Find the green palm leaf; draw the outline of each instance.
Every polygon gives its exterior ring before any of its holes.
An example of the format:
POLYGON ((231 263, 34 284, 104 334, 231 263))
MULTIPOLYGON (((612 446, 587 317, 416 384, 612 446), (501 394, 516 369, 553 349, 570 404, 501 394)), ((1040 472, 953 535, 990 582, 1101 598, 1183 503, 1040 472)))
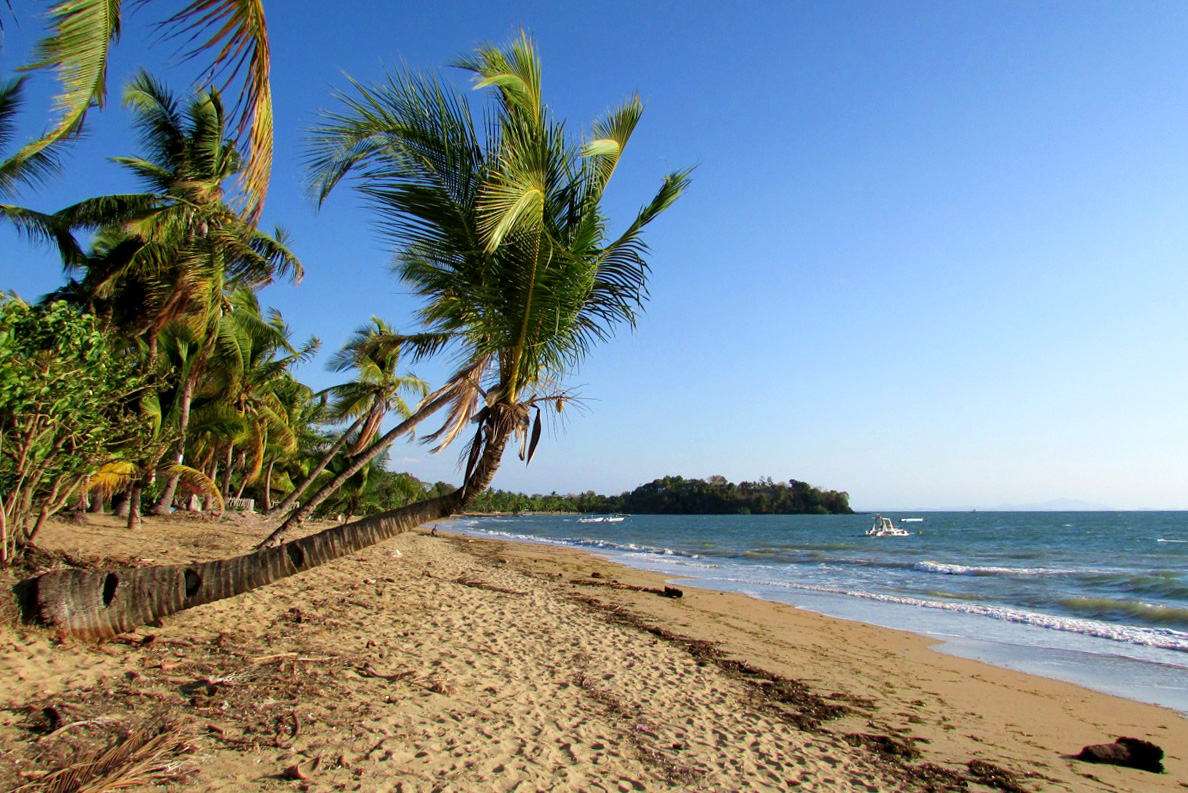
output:
POLYGON ((79 129, 87 111, 93 104, 102 108, 106 95, 106 72, 110 43, 119 36, 120 28, 120 0, 65 0, 52 8, 49 13, 53 33, 39 41, 25 70, 51 68, 57 72, 63 89, 54 102, 54 108, 62 116, 49 133, 24 148, 20 155, 28 157, 79 129))
MULTIPOLYGON (((215 52, 205 80, 223 79, 223 88, 240 83, 236 132, 250 153, 247 166, 241 173, 240 184, 245 193, 247 215, 255 221, 259 217, 267 192, 273 153, 273 117, 270 81, 270 51, 262 0, 193 0, 162 23, 167 38, 180 39, 186 59, 211 51, 215 52)), ((62 89, 53 105, 60 118, 46 135, 25 147, 20 154, 27 158, 79 130, 91 106, 104 107, 106 95, 106 71, 112 43, 120 36, 121 0, 63 0, 49 10, 50 34, 39 41, 25 70, 51 69, 57 72, 62 89)), ((143 5, 149 0, 137 0, 136 5, 143 5)))

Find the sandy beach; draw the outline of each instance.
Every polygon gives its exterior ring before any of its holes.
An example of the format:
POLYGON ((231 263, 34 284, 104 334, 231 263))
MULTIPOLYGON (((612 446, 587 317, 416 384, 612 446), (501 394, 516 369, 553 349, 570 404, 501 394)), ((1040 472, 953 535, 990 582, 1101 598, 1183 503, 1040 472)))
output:
MULTIPOLYGON (((74 765, 130 735, 146 747, 110 775, 178 791, 537 791, 912 791, 916 790, 1181 791, 1188 789, 1188 720, 1174 712, 938 653, 920 636, 830 618, 746 597, 685 588, 680 598, 663 596, 666 580, 572 550, 452 536, 447 522, 436 537, 425 527, 353 556, 234 599, 199 607, 100 646, 61 642, 41 629, 5 624, 0 630, 0 789, 43 789, 42 774, 74 765), (1107 743, 1120 735, 1153 741, 1166 751, 1164 774, 1073 760, 1085 744, 1107 743)), ((246 551, 263 533, 254 521, 152 520, 131 536, 112 518, 92 518, 88 525, 52 525, 41 544, 82 559, 142 563, 211 559, 246 551)))

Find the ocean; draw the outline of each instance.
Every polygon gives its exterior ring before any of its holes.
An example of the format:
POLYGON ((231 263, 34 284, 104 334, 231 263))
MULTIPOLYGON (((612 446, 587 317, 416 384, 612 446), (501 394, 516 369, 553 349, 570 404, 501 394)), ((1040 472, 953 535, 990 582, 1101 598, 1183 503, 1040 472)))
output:
POLYGON ((536 515, 462 518, 452 527, 470 535, 584 548, 630 566, 664 573, 674 585, 728 591, 790 604, 827 615, 916 632, 942 641, 937 650, 1171 708, 1188 714, 1188 512, 921 512, 889 514, 911 537, 865 537, 875 516, 676 516, 632 515, 619 522, 582 522, 579 516, 536 515))

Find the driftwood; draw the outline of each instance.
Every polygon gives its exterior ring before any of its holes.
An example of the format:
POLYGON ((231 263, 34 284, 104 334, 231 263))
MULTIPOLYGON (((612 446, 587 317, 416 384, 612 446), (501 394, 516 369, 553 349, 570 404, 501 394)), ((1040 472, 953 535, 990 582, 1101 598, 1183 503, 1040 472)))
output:
MULTIPOLYGON (((674 587, 666 586, 662 589, 625 584, 613 581, 575 579, 570 583, 581 586, 599 586, 613 589, 644 592, 671 598, 683 598, 683 590, 674 587)), ((591 574, 591 579, 601 579, 602 575, 596 572, 591 574)))
POLYGON ((1162 748, 1148 741, 1127 737, 1118 737, 1114 743, 1085 746, 1075 758, 1083 761, 1131 767, 1155 773, 1162 773, 1164 752, 1162 748))

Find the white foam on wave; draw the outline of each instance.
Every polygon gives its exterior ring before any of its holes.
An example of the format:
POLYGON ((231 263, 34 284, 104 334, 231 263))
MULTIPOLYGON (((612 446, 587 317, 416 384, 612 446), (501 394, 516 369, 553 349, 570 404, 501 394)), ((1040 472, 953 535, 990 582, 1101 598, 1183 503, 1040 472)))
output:
POLYGON ((706 569, 719 569, 719 565, 711 563, 693 561, 698 556, 679 556, 668 554, 660 554, 628 552, 624 554, 625 558, 630 559, 634 558, 643 560, 650 564, 659 564, 706 569))
POLYGON ((927 560, 915 563, 912 567, 922 572, 950 575, 981 576, 1003 575, 1024 576, 1053 575, 1062 574, 1066 575, 1086 572, 1072 570, 1048 568, 1018 568, 994 566, 981 566, 944 563, 927 560))
MULTIPOLYGON (((466 529, 472 534, 499 538, 515 541, 530 542, 568 547, 590 548, 612 552, 622 552, 628 555, 645 555, 649 558, 664 557, 677 557, 683 559, 701 559, 700 555, 667 548, 631 543, 619 543, 607 540, 590 538, 545 537, 498 530, 480 527, 475 523, 466 524, 466 529)), ((702 565, 708 567, 716 567, 716 565, 702 565)))
POLYGON ((1020 609, 975 603, 932 600, 789 582, 721 578, 716 580, 753 586, 759 585, 860 598, 874 601, 976 615, 1005 621, 1111 640, 1131 644, 1188 653, 1188 633, 1171 629, 1120 625, 1092 619, 1061 617, 1020 609))

